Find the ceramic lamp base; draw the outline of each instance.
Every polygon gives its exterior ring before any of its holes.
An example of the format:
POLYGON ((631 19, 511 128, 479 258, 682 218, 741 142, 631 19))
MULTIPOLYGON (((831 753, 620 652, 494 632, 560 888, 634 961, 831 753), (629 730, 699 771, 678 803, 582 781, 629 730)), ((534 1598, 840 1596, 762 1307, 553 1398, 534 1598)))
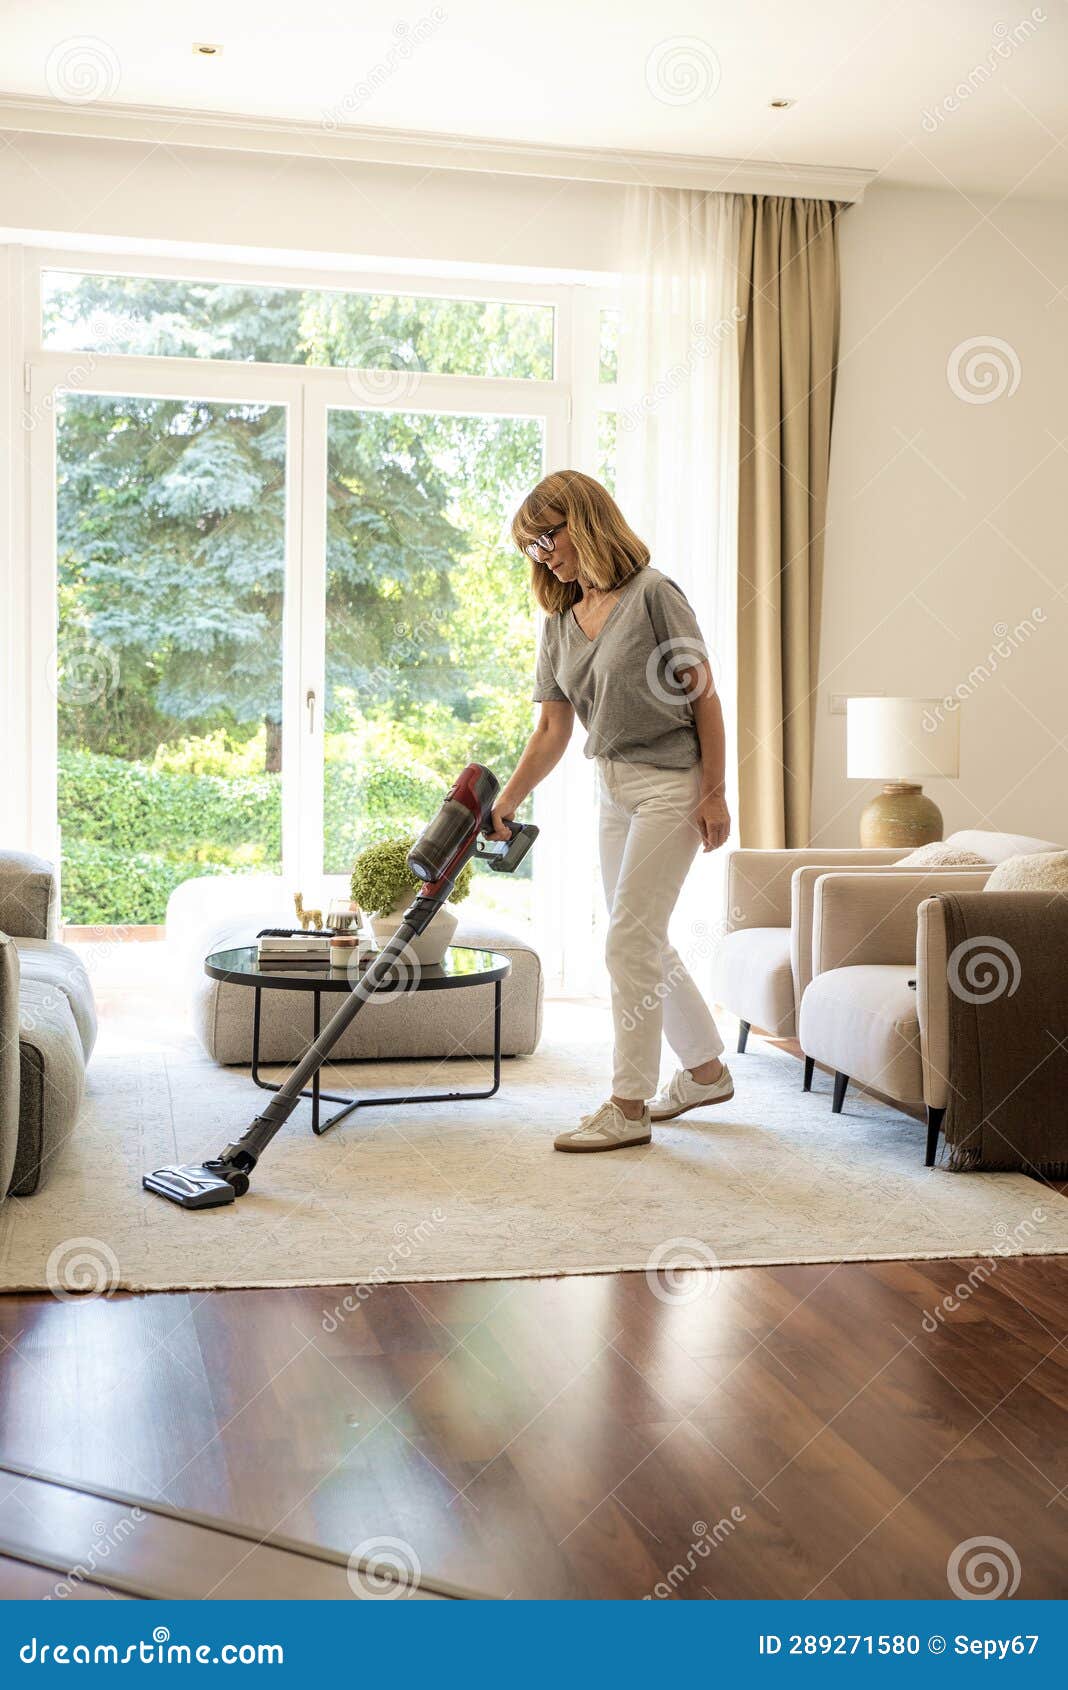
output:
POLYGON ((882 792, 867 805, 861 816, 860 829, 860 842, 863 847, 902 848, 911 849, 942 839, 943 818, 936 804, 924 794, 920 785, 901 783, 886 783, 882 792))

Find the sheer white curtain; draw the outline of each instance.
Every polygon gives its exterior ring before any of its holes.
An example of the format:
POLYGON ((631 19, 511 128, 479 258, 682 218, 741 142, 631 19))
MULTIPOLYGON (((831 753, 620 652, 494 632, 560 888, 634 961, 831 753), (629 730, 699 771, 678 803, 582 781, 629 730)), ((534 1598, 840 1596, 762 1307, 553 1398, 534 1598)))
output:
MULTIPOLYGON (((681 586, 693 606, 709 647, 727 731, 727 792, 732 818, 737 816, 736 652, 739 417, 737 264, 741 227, 741 200, 736 196, 679 189, 629 189, 625 216, 616 493, 626 517, 651 547, 653 564, 681 586)), ((704 990, 713 984, 713 959, 725 906, 726 847, 695 865, 679 902, 673 939, 704 990)))

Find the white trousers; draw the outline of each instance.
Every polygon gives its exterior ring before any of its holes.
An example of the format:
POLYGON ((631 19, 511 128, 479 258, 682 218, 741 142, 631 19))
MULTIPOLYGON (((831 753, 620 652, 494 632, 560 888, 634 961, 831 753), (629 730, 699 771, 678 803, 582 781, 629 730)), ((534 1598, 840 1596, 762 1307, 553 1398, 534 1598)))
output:
POLYGON ((679 770, 598 758, 597 762, 600 809, 600 861, 609 918, 605 955, 610 978, 615 1040, 613 1076, 613 1094, 630 1099, 648 1099, 657 1091, 662 1032, 684 1068, 693 1068, 719 1055, 725 1048, 716 1023, 698 988, 668 939, 668 923, 702 837, 693 817, 700 794, 700 766, 679 770))

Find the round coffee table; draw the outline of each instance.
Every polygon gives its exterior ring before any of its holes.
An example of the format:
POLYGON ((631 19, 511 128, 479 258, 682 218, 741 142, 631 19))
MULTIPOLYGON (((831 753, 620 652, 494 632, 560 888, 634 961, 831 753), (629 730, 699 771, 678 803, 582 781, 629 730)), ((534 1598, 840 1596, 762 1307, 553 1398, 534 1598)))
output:
MULTIPOLYGON (((321 1071, 317 1070, 310 1087, 301 1094, 312 1101, 312 1132, 319 1136, 359 1107, 491 1098, 500 1085, 502 983, 511 970, 509 958, 491 951, 455 946, 449 948, 442 964, 405 971, 404 967, 371 997, 432 991, 465 989, 492 983, 494 995, 493 1081, 487 1090, 353 1097, 320 1090, 321 1071), (324 1120, 320 1120, 320 1099, 346 1105, 324 1120)), ((260 1077, 260 1049, 261 996, 264 990, 304 991, 313 994, 313 1038, 321 1031, 321 1001, 323 994, 343 994, 352 990, 353 981, 347 968, 298 969, 281 966, 260 967, 256 944, 212 953, 204 961, 205 972, 209 977, 254 990, 252 1080, 262 1089, 277 1091, 279 1086, 260 1077)))

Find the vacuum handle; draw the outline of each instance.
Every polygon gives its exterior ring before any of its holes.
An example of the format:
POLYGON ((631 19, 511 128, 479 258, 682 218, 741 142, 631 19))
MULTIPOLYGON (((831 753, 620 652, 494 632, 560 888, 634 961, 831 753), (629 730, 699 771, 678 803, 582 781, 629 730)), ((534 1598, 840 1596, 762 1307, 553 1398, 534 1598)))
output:
POLYGON ((504 824, 509 829, 510 841, 493 841, 486 843, 480 839, 476 844, 476 855, 486 861, 493 871, 510 873, 514 871, 534 844, 540 829, 533 823, 518 824, 506 818, 504 824))

